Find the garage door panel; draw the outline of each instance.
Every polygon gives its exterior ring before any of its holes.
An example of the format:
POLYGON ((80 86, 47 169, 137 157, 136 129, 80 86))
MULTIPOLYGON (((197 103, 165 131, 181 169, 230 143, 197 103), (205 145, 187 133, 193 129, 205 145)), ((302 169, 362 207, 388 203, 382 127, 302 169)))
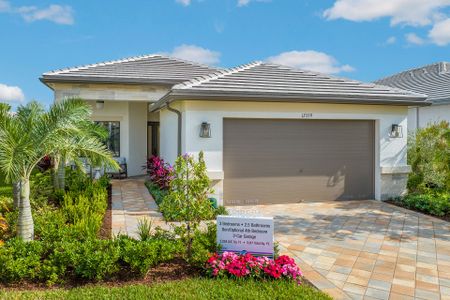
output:
POLYGON ((373 121, 298 120, 224 119, 224 200, 227 205, 240 205, 254 203, 286 203, 316 200, 373 199, 373 121))

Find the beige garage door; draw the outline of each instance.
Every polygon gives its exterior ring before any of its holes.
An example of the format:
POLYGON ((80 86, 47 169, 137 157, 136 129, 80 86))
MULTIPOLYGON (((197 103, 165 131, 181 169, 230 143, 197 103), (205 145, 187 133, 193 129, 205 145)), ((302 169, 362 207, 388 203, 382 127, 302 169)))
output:
POLYGON ((374 121, 360 120, 294 120, 246 119, 224 119, 224 201, 226 205, 249 205, 275 203, 295 203, 305 201, 373 199, 374 195, 374 121))

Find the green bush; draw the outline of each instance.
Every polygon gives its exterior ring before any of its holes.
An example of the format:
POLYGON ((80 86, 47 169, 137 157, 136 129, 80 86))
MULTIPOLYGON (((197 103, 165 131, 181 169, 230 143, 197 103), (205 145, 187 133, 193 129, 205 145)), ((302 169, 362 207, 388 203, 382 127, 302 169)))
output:
POLYGON ((159 186, 151 182, 147 182, 145 183, 150 193, 153 197, 155 201, 158 205, 160 205, 164 198, 168 193, 168 192, 169 191, 160 189, 159 186))
POLYGON ((28 242, 24 242, 18 238, 14 238, 7 241, 4 246, 0 247, 0 281, 5 283, 22 281, 23 280, 33 281, 37 278, 41 267, 41 258, 44 253, 44 248, 41 242, 36 241, 28 242))
POLYGON ((450 142, 448 136, 450 131, 449 122, 442 121, 442 122, 434 124, 422 129, 418 129, 415 134, 409 137, 408 144, 408 162, 412 167, 412 172, 409 177, 408 184, 408 188, 409 192, 422 194, 438 192, 450 192, 450 142))
POLYGON ((450 193, 437 193, 433 194, 429 193, 427 194, 410 194, 406 196, 401 200, 404 206, 408 208, 414 209, 430 214, 438 216, 443 216, 450 212, 450 193))
POLYGON ((139 241, 125 237, 121 237, 119 241, 122 249, 121 258, 129 267, 132 273, 137 274, 140 276, 145 276, 150 268, 155 266, 162 262, 171 260, 182 252, 183 247, 179 240, 173 239, 151 239, 143 241, 139 241))

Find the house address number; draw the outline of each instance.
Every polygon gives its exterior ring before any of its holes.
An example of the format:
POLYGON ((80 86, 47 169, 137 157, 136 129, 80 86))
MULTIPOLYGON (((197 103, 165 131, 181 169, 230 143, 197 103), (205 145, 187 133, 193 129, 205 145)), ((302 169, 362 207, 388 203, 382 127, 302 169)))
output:
POLYGON ((301 118, 312 118, 313 116, 313 114, 311 113, 301 113, 301 118))

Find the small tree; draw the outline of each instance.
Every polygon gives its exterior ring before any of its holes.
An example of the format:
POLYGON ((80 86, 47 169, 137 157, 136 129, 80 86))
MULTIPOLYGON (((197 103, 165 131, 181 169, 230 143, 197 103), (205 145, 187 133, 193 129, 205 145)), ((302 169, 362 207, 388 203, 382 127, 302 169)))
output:
POLYGON ((431 125, 425 128, 418 129, 416 133, 410 136, 408 146, 408 162, 412 167, 412 172, 409 177, 408 184, 408 188, 410 192, 420 193, 433 192, 446 192, 450 191, 450 154, 449 123, 443 121, 431 125))
POLYGON ((207 175, 207 171, 205 162, 203 152, 200 152, 197 162, 192 156, 186 154, 177 158, 173 167, 169 193, 164 199, 162 205, 169 205, 177 209, 179 218, 184 222, 185 226, 187 254, 188 260, 191 256, 192 240, 192 233, 198 226, 201 220, 207 219, 213 217, 214 212, 210 203, 208 196, 212 191, 210 187, 210 181, 207 175))

